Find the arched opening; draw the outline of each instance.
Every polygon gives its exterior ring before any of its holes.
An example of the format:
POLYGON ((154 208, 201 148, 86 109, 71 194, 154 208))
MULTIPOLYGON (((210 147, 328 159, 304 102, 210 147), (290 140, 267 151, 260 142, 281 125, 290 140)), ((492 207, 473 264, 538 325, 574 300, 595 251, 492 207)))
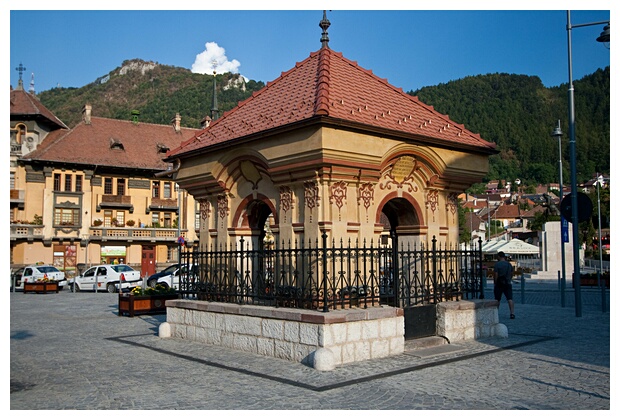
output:
POLYGON ((395 237, 400 244, 403 238, 407 238, 406 242, 413 244, 418 243, 421 238, 425 233, 426 228, 423 222, 421 209, 413 197, 405 194, 400 197, 395 194, 392 194, 384 198, 383 202, 378 207, 377 222, 383 226, 382 241, 385 245, 391 242, 395 237))
POLYGON ((383 207, 381 211, 381 221, 384 227, 384 231, 391 232, 397 232, 399 227, 407 226, 407 227, 420 225, 415 208, 409 201, 404 198, 394 198, 387 202, 383 207))
POLYGON ((252 230, 252 236, 257 239, 253 245, 260 250, 271 248, 274 244, 275 239, 271 227, 275 222, 272 209, 266 202, 259 200, 253 200, 246 206, 245 215, 248 227, 252 230))

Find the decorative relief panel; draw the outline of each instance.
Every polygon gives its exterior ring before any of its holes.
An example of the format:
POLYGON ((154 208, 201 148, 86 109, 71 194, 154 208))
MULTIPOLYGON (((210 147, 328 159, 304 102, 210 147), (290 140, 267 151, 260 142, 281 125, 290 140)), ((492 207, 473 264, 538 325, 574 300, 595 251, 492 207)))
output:
POLYGON ((210 207, 210 203, 208 200, 204 199, 200 199, 198 200, 200 207, 200 212, 201 218, 203 221, 207 219, 210 215, 210 211, 211 211, 210 207))
POLYGON ((222 226, 224 226, 224 220, 229 213, 228 200, 228 196, 224 195, 221 195, 217 197, 218 214, 222 222, 222 226))
POLYGON ((330 187, 330 204, 334 204, 338 207, 339 213, 339 221, 341 217, 340 211, 346 199, 347 189, 347 183, 343 181, 339 181, 330 187))
POLYGON ((293 193, 290 187, 286 186, 282 186, 279 191, 280 195, 280 206, 282 213, 283 221, 286 222, 287 216, 288 211, 292 209, 293 203, 293 193))
POLYGON ((383 180, 380 184, 380 189, 391 189, 392 185, 399 189, 406 186, 408 188, 408 192, 417 192, 418 188, 414 180, 413 175, 419 167, 419 163, 411 156, 402 156, 397 159, 387 170, 383 175, 383 180))
POLYGON ((432 211, 433 215, 433 221, 435 221, 435 212, 437 208, 438 203, 439 191, 437 190, 431 190, 427 192, 426 201, 426 207, 430 209, 432 211))
MULTIPOLYGON (((319 195, 319 190, 318 185, 316 181, 305 181, 304 184, 304 197, 306 206, 311 210, 318 206, 320 198, 319 195)), ((310 213, 310 222, 312 222, 312 213, 310 213)))
POLYGON ((359 186, 358 191, 358 205, 362 202, 362 204, 366 210, 366 222, 368 222, 368 210, 374 198, 374 185, 369 182, 368 183, 364 183, 359 186))
POLYGON ((458 194, 454 192, 447 194, 447 198, 446 209, 448 210, 452 213, 453 217, 453 221, 454 223, 454 218, 457 211, 458 205, 458 194))

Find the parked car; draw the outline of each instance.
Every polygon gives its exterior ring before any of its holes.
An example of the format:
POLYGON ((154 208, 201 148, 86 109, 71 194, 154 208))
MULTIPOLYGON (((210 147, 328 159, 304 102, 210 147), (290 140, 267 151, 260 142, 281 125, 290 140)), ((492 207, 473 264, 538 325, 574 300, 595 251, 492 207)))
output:
POLYGON ((83 290, 88 291, 94 290, 101 291, 105 290, 111 293, 119 292, 119 283, 122 290, 129 290, 135 287, 142 285, 142 280, 140 276, 140 272, 125 264, 105 264, 91 267, 85 270, 83 274, 74 278, 70 285, 77 291, 83 290))
MULTIPOLYGON (((168 267, 162 272, 167 271, 167 273, 157 278, 156 284, 164 284, 169 287, 173 287, 179 290, 179 273, 178 264, 168 267)), ((187 272, 187 266, 183 264, 181 271, 183 275, 187 272)), ((195 272, 192 265, 190 265, 190 275, 195 277, 195 272)))
POLYGON ((24 268, 21 273, 21 284, 26 283, 31 283, 45 279, 53 280, 58 282, 58 289, 61 290, 67 283, 64 272, 53 266, 49 265, 32 265, 24 268))
MULTIPOLYGON (((176 274, 178 267, 178 263, 170 266, 159 272, 153 274, 147 278, 147 287, 154 287, 162 278, 171 276, 176 274)), ((170 280, 165 283, 170 283, 170 280)))

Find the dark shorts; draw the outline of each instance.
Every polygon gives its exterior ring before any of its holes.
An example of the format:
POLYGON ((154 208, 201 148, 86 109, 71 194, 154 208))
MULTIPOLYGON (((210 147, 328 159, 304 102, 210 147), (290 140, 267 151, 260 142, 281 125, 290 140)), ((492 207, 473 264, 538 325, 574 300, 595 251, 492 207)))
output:
POLYGON ((503 295, 505 295, 507 300, 512 300, 513 297, 512 284, 507 284, 509 285, 502 285, 504 286, 496 285, 494 287, 494 294, 495 300, 500 301, 503 293, 503 295))

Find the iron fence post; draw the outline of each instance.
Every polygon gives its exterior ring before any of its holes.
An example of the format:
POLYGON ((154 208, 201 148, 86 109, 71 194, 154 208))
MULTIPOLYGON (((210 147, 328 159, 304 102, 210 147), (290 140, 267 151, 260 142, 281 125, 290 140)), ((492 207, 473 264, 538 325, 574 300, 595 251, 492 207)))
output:
POLYGON ((482 240, 480 237, 478 241, 477 259, 479 263, 479 273, 480 295, 480 299, 484 299, 485 298, 484 293, 484 289, 486 285, 486 272, 483 272, 482 248, 482 240))
POLYGON ((392 238, 392 263, 391 265, 393 282, 394 294, 394 303, 395 307, 401 307, 400 290, 399 264, 398 257, 398 238, 396 234, 395 230, 391 230, 390 234, 392 238))
POLYGON ((327 280, 327 233, 323 230, 322 236, 322 240, 323 252, 322 256, 323 266, 323 283, 324 281, 323 288, 323 312, 329 312, 328 305, 328 298, 327 291, 328 293, 327 280))
POLYGON ((602 298, 601 304, 602 312, 605 313, 606 311, 606 287, 605 280, 602 278, 600 270, 598 271, 597 272, 597 276, 598 284, 600 285, 602 298))
POLYGON ((243 235, 240 239, 240 249, 239 253, 240 267, 240 272, 238 282, 239 280, 240 287, 239 287, 241 303, 245 301, 246 286, 245 282, 244 261, 244 240, 243 235))

